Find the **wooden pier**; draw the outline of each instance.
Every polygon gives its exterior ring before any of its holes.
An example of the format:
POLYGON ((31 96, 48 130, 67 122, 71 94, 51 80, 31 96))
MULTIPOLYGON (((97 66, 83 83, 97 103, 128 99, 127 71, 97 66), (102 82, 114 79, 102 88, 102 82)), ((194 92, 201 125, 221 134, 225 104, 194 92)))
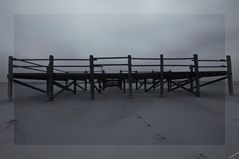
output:
POLYGON ((231 59, 228 55, 225 59, 213 60, 199 59, 197 54, 194 54, 193 57, 185 58, 167 58, 162 55, 158 58, 137 58, 130 55, 123 57, 95 57, 92 55, 85 59, 59 59, 55 58, 51 55, 46 59, 21 59, 10 56, 9 58, 8 75, 8 95, 9 101, 13 101, 13 83, 19 84, 35 90, 44 93, 48 96, 49 101, 53 101, 57 96, 65 91, 70 91, 74 94, 77 94, 77 88, 87 92, 89 84, 90 95, 91 99, 95 99, 95 93, 101 94, 107 87, 115 87, 124 92, 128 92, 130 98, 133 98, 133 92, 143 88, 145 92, 148 92, 155 89, 160 89, 160 96, 163 97, 164 93, 164 89, 167 84, 167 91, 169 92, 180 88, 199 97, 201 87, 228 79, 228 85, 229 95, 233 95, 233 85, 231 59), (45 81, 46 85, 46 89, 39 88, 26 82, 22 82, 25 80, 36 80, 45 81), (127 70, 119 70, 119 72, 107 72, 103 69, 107 67, 125 67, 127 70), (59 61, 64 63, 71 62, 76 62, 81 64, 79 65, 67 64, 56 65, 59 61), (82 71, 65 71, 63 68, 86 69, 82 71), (199 80, 210 77, 215 77, 211 80, 203 83, 199 80), (172 71, 171 68, 183 68, 184 71, 172 71), (141 71, 143 68, 153 68, 152 71, 141 71), (125 61, 122 63, 112 63, 113 60, 118 60, 125 61), (54 89, 55 87, 59 87, 61 89, 56 93, 54 89), (24 70, 21 72, 15 72, 15 69, 19 69, 24 70), (46 61, 47 65, 38 64, 46 61), (134 63, 137 61, 143 62, 143 64, 134 63), (213 65, 209 65, 206 63, 214 63, 213 65), (96 68, 100 68, 100 71, 96 71, 96 68), (105 63, 105 61, 110 61, 111 63, 105 63), (145 61, 151 62, 147 65, 145 61), (174 61, 173 65, 168 63, 174 61), (152 62, 156 62, 156 64, 151 64, 152 62), (88 63, 83 65, 82 63, 88 63), (183 64, 185 63, 191 63, 189 64, 183 64))

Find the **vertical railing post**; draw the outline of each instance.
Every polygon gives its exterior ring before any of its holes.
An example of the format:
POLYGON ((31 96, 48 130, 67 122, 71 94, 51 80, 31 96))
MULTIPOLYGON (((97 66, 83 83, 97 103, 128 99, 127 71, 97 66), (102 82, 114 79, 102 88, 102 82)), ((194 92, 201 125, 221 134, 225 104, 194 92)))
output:
POLYGON ((233 85, 232 70, 231 58, 228 54, 226 57, 227 65, 227 73, 228 81, 229 95, 233 96, 232 95, 234 94, 233 85))
POLYGON ((90 57, 90 85, 91 99, 95 100, 93 99, 95 99, 94 86, 94 59, 93 55, 90 55, 89 59, 90 57))
POLYGON ((132 80, 132 62, 131 55, 128 55, 128 74, 129 88, 129 97, 131 98, 133 93, 132 80))
POLYGON ((54 79, 53 72, 54 74, 53 69, 54 63, 54 59, 53 55, 50 55, 49 58, 49 64, 47 70, 48 79, 47 80, 48 87, 46 88, 48 88, 47 92, 49 101, 53 101, 54 95, 54 79))
POLYGON ((160 56, 160 95, 162 98, 164 91, 164 61, 162 53, 160 56))
POLYGON ((194 63, 194 67, 195 75, 194 73, 195 77, 196 89, 196 96, 198 96, 199 98, 200 94, 200 88, 199 73, 199 68, 198 59, 198 55, 196 54, 193 55, 194 63))
POLYGON ((13 56, 9 56, 8 67, 8 99, 11 103, 13 100, 13 56))
POLYGON ((189 66, 190 72, 190 89, 193 90, 193 79, 194 81, 193 76, 193 66, 191 65, 189 66))

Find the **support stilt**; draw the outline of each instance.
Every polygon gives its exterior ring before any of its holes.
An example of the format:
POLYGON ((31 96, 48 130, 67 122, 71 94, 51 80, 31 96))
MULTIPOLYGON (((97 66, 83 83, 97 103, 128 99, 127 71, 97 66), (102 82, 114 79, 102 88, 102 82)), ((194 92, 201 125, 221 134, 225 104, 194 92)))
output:
POLYGON ((48 88, 47 92, 49 101, 53 101, 54 95, 54 79, 53 72, 54 58, 51 54, 49 57, 49 64, 47 69, 48 79, 48 88))
POLYGON ((95 100, 93 99, 95 99, 94 86, 94 60, 93 55, 90 55, 90 85, 91 99, 95 100))
POLYGON ((227 69, 228 83, 229 95, 232 96, 234 94, 233 85, 232 71, 231 58, 228 54, 226 57, 227 65, 227 69))
POLYGON ((13 100, 13 57, 11 56, 9 56, 8 67, 8 99, 11 103, 13 100))
POLYGON ((164 91, 164 61, 162 53, 160 56, 160 95, 162 98, 164 91))
POLYGON ((128 55, 128 73, 129 87, 129 96, 131 99, 133 91, 132 84, 132 66, 131 55, 128 55))
POLYGON ((195 70, 194 74, 195 72, 195 76, 196 90, 196 96, 200 97, 200 87, 199 74, 198 59, 198 55, 196 54, 193 55, 194 61, 194 72, 195 70))

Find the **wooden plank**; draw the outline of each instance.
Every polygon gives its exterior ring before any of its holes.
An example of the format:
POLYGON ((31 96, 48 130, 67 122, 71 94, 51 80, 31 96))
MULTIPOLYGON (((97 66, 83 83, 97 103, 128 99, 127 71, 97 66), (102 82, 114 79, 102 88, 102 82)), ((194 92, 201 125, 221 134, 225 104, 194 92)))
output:
POLYGON ((13 81, 16 83, 24 86, 38 91, 45 93, 46 93, 48 92, 44 90, 31 85, 20 81, 14 79, 13 81))
POLYGON ((192 91, 192 90, 185 87, 183 86, 189 83, 179 84, 173 81, 171 81, 172 83, 185 90, 186 91, 190 92, 191 93, 195 94, 196 93, 192 91))
POLYGON ((201 84, 200 83, 200 87, 201 87, 211 84, 221 81, 227 79, 227 77, 224 77, 214 80, 201 84))

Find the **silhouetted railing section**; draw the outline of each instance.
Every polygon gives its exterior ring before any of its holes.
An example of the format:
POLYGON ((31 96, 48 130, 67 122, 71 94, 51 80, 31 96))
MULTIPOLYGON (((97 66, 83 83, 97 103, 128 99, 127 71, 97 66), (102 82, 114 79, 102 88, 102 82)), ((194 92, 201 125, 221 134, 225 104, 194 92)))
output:
MULTIPOLYGON (((88 78, 90 86, 91 98, 94 99, 95 97, 95 90, 101 93, 101 88, 105 89, 105 86, 101 86, 101 82, 107 81, 106 79, 102 80, 98 79, 99 85, 99 89, 95 85, 95 76, 98 74, 106 75, 104 67, 125 67, 125 70, 120 70, 118 73, 125 77, 126 74, 128 78, 119 78, 120 84, 120 88, 125 91, 125 82, 128 81, 129 96, 132 97, 133 91, 133 83, 136 82, 136 90, 142 86, 139 86, 137 75, 144 72, 136 70, 135 72, 132 68, 147 68, 154 67, 151 73, 155 77, 155 75, 159 75, 159 79, 153 78, 153 86, 148 89, 146 88, 147 78, 144 82, 145 86, 145 92, 160 85, 160 95, 163 97, 164 83, 168 82, 168 90, 173 90, 180 87, 192 93, 195 88, 195 94, 200 97, 200 87, 218 81, 222 79, 220 79, 204 84, 200 84, 201 73, 200 69, 226 68, 226 77, 221 78, 223 79, 227 78, 228 80, 229 91, 230 95, 234 95, 233 94, 232 71, 231 60, 230 56, 226 56, 226 59, 212 60, 214 59, 198 59, 198 55, 194 53, 193 57, 187 58, 174 58, 164 57, 161 53, 160 57, 151 58, 137 57, 132 57, 131 55, 120 57, 95 57, 91 55, 87 58, 74 58, 76 59, 55 58, 51 54, 48 59, 23 59, 15 58, 11 56, 9 57, 8 72, 8 94, 9 100, 12 100, 13 86, 13 82, 15 81, 20 84, 23 83, 14 79, 14 68, 19 68, 33 71, 40 72, 47 75, 47 93, 49 97, 49 100, 53 100, 54 96, 54 84, 60 87, 64 87, 56 82, 54 74, 60 73, 67 74, 74 72, 74 71, 67 71, 59 68, 73 68, 77 69, 75 72, 79 72, 80 67, 87 69, 82 71, 88 78), (187 68, 187 72, 191 73, 189 79, 177 83, 170 78, 170 74, 173 71, 165 71, 165 68, 187 68), (110 62, 114 60, 120 60, 120 62, 112 63, 103 63, 110 60, 110 62), (190 88, 188 89, 183 86, 190 83, 190 88), (142 62, 143 60, 144 64, 139 64, 136 62, 142 62), (56 64, 56 62, 63 62, 63 64, 56 64), (101 68, 100 71, 95 70, 95 68, 101 68), (213 65, 208 65, 208 63, 213 63, 213 65), (19 63, 20 64, 15 64, 15 61, 19 63), (44 62, 47 64, 39 64, 44 62), (72 62, 68 65, 67 62, 72 62), (73 62, 78 62, 74 65, 73 62), (146 61, 149 61, 148 65, 146 61), (154 61, 157 64, 153 64, 154 61), (169 62, 176 62, 172 63, 169 62)), ((76 86, 82 87, 77 84, 77 79, 70 84, 70 85, 74 84, 74 88, 73 92, 77 93, 76 92, 76 86)), ((85 91, 87 86, 87 79, 85 79, 85 91)), ((63 90, 69 89, 67 83, 63 90)), ((24 84, 31 88, 34 86, 27 85, 29 84, 24 84)), ((41 90, 39 89, 34 87, 37 90, 41 90)), ((112 83, 114 81, 112 78, 112 83)), ((44 92, 43 90, 40 91, 44 92)))

